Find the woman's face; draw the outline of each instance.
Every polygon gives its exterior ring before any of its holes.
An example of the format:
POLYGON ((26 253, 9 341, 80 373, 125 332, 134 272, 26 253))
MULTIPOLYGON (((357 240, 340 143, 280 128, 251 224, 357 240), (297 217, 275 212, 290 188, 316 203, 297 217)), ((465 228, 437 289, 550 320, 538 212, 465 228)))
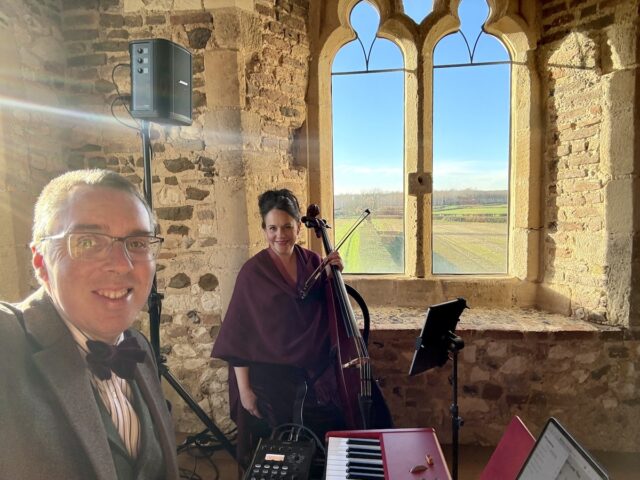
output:
POLYGON ((271 249, 280 256, 288 256, 292 254, 298 235, 300 228, 300 223, 286 212, 278 209, 273 209, 264 217, 265 226, 264 230, 266 239, 271 249))

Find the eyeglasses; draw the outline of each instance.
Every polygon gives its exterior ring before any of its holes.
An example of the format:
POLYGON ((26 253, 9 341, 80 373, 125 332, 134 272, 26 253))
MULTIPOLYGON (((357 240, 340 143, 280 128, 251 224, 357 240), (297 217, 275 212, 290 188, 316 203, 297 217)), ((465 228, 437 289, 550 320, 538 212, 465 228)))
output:
POLYGON ((66 239, 68 252, 71 258, 75 260, 99 260, 107 258, 111 251, 115 242, 122 242, 127 256, 132 262, 141 261, 139 262, 152 261, 157 258, 159 252, 164 238, 151 235, 133 235, 122 237, 114 237, 107 234, 88 232, 74 232, 70 233, 62 233, 57 235, 44 237, 41 241, 66 239))

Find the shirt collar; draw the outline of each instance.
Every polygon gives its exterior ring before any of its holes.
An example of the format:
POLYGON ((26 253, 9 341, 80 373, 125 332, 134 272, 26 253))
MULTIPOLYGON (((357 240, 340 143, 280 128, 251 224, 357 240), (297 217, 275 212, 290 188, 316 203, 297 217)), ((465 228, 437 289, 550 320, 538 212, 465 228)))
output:
MULTIPOLYGON (((87 340, 97 340, 85 332, 70 321, 63 312, 57 305, 55 302, 52 302, 56 310, 65 324, 69 330, 74 340, 78 346, 84 357, 88 353, 88 349, 86 345, 87 340)), ((121 333, 116 340, 115 345, 117 345, 124 340, 124 333, 121 333)))

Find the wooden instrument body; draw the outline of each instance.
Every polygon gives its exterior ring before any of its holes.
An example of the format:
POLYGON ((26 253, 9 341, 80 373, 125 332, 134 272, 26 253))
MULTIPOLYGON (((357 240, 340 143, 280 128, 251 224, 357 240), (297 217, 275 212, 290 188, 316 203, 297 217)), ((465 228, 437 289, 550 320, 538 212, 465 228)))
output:
MULTIPOLYGON (((389 428, 393 426, 392 418, 381 391, 373 376, 366 343, 358 327, 341 272, 336 266, 331 265, 331 279, 333 296, 330 300, 332 309, 335 313, 335 321, 330 322, 330 331, 333 348, 335 352, 335 368, 340 399, 347 429, 389 428)), ((327 232, 326 222, 318 217, 320 208, 311 204, 303 221, 307 227, 314 228, 316 235, 322 239, 327 256, 333 251, 327 232)))

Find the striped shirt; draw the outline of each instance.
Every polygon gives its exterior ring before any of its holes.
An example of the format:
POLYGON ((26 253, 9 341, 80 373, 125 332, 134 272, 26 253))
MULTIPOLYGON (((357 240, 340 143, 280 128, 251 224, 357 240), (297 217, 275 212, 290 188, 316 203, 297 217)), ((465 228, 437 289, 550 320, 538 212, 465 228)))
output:
MULTIPOLYGON (((112 372, 111 378, 107 380, 101 380, 89 371, 90 380, 93 387, 98 394, 109 414, 128 452, 133 459, 137 458, 140 447, 140 422, 133 406, 133 393, 129 383, 112 372)), ((88 339, 94 340, 66 319, 62 317, 77 345, 84 359, 89 351, 86 345, 88 339)), ((117 338, 116 345, 124 340, 124 333, 117 338)))

